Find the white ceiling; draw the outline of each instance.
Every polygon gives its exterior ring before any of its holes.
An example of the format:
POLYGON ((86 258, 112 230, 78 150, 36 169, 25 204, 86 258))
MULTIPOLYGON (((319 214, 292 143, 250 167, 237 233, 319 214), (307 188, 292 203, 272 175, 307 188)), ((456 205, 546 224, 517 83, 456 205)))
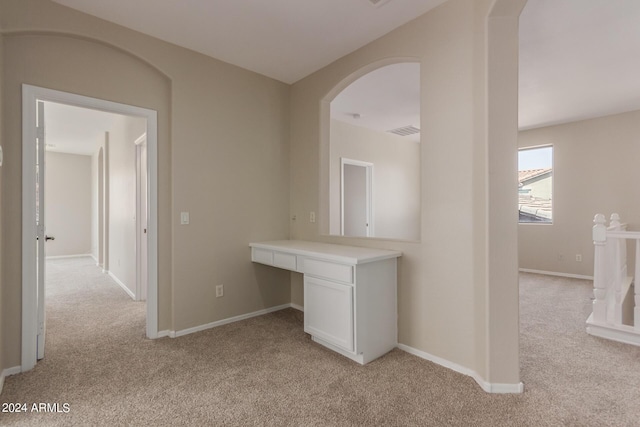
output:
POLYGON ((119 115, 110 113, 51 102, 45 102, 45 117, 46 147, 47 151, 86 155, 93 155, 97 150, 100 142, 104 140, 104 132, 110 130, 119 115))
POLYGON ((523 129, 586 119, 640 109, 640 0, 529 0, 520 18, 520 44, 519 127, 523 129))
MULTIPOLYGON (((382 132, 408 126, 420 128, 420 65, 416 63, 400 63, 383 67, 367 74, 350 85, 334 98, 331 104, 331 118, 382 132)), ((412 141, 420 141, 420 134, 402 137, 412 141)))
MULTIPOLYGON (((317 1, 281 0, 262 1, 248 0, 53 0, 59 3, 285 82, 290 84, 300 79, 444 2, 440 0, 383 0, 377 8, 367 0, 325 0, 317 1)), ((567 122, 640 109, 640 0, 529 0, 520 18, 520 56, 519 127, 523 129, 567 122)), ((377 95, 384 99, 393 114, 366 108, 369 99, 384 86, 380 80, 386 74, 382 72, 362 81, 360 88, 361 100, 343 98, 336 104, 348 122, 375 123, 385 130, 408 125, 419 127, 415 102, 419 88, 410 93, 405 83, 397 80, 377 95), (347 113, 359 113, 363 116, 357 122, 347 113), (397 96, 401 91, 406 97, 397 96)), ((70 116, 69 121, 79 125, 91 123, 88 118, 70 116)), ((55 127, 62 124, 51 124, 48 133, 50 141, 56 137, 55 127)), ((91 140, 90 131, 79 140, 91 140)), ((387 77, 391 78, 393 69, 388 69, 387 77)), ((62 146, 62 140, 52 143, 62 146)))
POLYGON ((53 0, 59 3, 135 30, 287 83, 293 83, 430 10, 446 0, 383 0, 375 7, 370 0, 180 0, 53 0))

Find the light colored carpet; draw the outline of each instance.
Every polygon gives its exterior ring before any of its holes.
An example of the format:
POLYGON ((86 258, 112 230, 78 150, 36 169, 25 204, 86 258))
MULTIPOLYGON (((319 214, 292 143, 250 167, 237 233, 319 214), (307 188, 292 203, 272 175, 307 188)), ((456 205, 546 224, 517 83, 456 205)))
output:
POLYGON ((134 302, 88 260, 57 260, 48 263, 51 285, 47 300, 48 334, 46 358, 32 371, 7 378, 1 402, 70 403, 70 413, 0 414, 0 425, 33 426, 179 426, 244 426, 259 425, 282 426, 450 426, 631 426, 640 424, 640 349, 595 338, 585 334, 584 322, 590 311, 591 282, 526 274, 521 275, 521 366, 525 392, 521 395, 493 395, 483 392, 472 379, 398 350, 362 367, 312 342, 302 329, 302 313, 290 309, 174 339, 147 340, 144 336, 144 304, 134 302))

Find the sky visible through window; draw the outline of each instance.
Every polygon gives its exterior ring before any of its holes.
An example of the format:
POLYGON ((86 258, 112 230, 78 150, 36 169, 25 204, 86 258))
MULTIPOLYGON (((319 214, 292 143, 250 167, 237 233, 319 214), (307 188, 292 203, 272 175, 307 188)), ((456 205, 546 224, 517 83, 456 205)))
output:
POLYGON ((518 171, 537 169, 552 168, 553 150, 551 145, 547 147, 544 147, 528 149, 520 149, 518 155, 518 171))

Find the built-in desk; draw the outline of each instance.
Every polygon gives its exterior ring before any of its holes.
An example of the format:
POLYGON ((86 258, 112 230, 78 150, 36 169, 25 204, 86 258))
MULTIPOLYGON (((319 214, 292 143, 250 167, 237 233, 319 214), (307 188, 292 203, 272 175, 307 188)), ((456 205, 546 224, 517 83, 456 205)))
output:
POLYGON ((304 330, 311 335, 314 341, 358 362, 364 364, 388 352, 397 345, 397 258, 403 254, 397 251, 375 249, 295 240, 250 243, 252 261, 304 274, 304 330))

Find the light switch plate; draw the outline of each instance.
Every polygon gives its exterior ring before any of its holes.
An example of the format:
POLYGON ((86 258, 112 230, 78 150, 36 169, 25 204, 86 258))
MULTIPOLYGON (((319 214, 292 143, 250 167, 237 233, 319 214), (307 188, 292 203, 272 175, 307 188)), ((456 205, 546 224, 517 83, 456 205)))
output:
POLYGON ((189 223, 189 212, 181 212, 180 217, 181 225, 188 225, 189 223))

